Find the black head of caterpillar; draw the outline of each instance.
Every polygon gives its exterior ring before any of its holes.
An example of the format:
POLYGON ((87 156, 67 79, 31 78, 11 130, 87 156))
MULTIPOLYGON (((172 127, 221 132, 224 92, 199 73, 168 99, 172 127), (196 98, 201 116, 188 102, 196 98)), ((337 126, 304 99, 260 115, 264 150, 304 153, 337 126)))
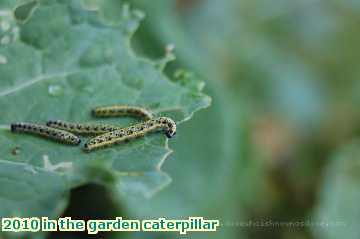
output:
POLYGON ((14 132, 23 133, 27 133, 49 138, 62 143, 70 144, 75 145, 79 145, 81 141, 77 136, 73 134, 66 131, 53 128, 41 125, 29 123, 15 123, 11 124, 11 131, 14 132))
POLYGON ((91 110, 93 116, 98 117, 108 117, 125 116, 129 116, 134 117, 141 118, 145 120, 149 120, 153 118, 153 114, 148 110, 142 107, 135 106, 121 105, 110 105, 112 106, 107 106, 97 107, 91 110))
POLYGON ((165 131, 165 135, 169 138, 171 138, 176 135, 176 124, 171 118, 165 117, 161 117, 157 119, 156 122, 162 125, 165 131))

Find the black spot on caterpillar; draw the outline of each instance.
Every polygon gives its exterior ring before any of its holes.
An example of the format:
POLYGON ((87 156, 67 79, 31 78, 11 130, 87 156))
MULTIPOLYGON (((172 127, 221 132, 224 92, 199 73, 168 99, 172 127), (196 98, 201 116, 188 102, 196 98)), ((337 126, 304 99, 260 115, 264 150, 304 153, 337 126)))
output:
POLYGON ((53 128, 36 124, 19 122, 21 123, 15 123, 11 124, 11 131, 17 133, 27 133, 37 135, 51 139, 62 143, 74 145, 79 145, 81 141, 77 136, 73 134, 66 131, 53 128))
POLYGON ((105 124, 87 124, 71 123, 63 121, 57 120, 55 121, 49 121, 45 124, 50 127, 68 131, 75 134, 84 135, 97 135, 102 134, 116 130, 120 129, 121 127, 105 124))
POLYGON ((136 138, 142 137, 149 133, 161 130, 165 131, 165 135, 169 138, 173 137, 176 133, 176 123, 172 119, 165 117, 158 117, 160 118, 150 120, 128 127, 117 130, 95 137, 91 139, 86 143, 85 143, 84 147, 86 151, 90 151, 119 143, 126 142, 136 138))
POLYGON ((144 108, 135 106, 119 105, 113 105, 111 106, 97 107, 92 110, 92 115, 98 117, 107 117, 126 116, 130 116, 140 118, 145 120, 149 120, 153 118, 153 114, 149 111, 144 108))

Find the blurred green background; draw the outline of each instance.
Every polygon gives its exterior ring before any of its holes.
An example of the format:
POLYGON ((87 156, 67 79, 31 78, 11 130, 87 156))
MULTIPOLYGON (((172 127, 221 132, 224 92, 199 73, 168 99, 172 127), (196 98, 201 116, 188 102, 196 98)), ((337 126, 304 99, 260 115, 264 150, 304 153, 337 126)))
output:
POLYGON ((175 151, 171 159, 165 163, 164 168, 173 178, 173 183, 153 199, 147 206, 149 215, 179 216, 198 215, 221 219, 222 226, 219 234, 205 235, 193 234, 190 238, 302 238, 359 238, 360 209, 357 205, 360 198, 360 169, 359 145, 356 139, 359 133, 360 72, 358 67, 360 56, 360 2, 352 0, 296 0, 292 1, 240 0, 219 1, 215 0, 164 0, 152 1, 137 0, 128 2, 147 14, 135 37, 133 45, 139 54, 156 59, 164 55, 164 45, 171 43, 175 45, 177 60, 166 69, 170 76, 177 67, 186 67, 207 80, 206 92, 213 97, 213 106, 195 115, 193 120, 181 125, 178 138, 170 145, 175 151))
MULTIPOLYGON (((70 205, 64 215, 85 218, 118 216, 147 218, 152 217, 182 218, 190 216, 201 216, 211 219, 221 219, 221 229, 215 233, 192 233, 185 238, 288 238, 295 239, 360 238, 360 209, 357 205, 360 199, 360 144, 357 138, 360 131, 360 71, 358 66, 360 57, 360 2, 355 0, 280 0, 276 1, 256 0, 159 0, 155 1, 137 0, 128 0, 129 5, 144 12, 146 16, 133 38, 132 45, 138 54, 153 59, 163 58, 166 45, 174 44, 177 60, 167 65, 166 72, 171 78, 174 74, 185 74, 183 78, 192 77, 191 73, 179 73, 174 69, 183 68, 191 69, 197 75, 206 80, 205 92, 213 98, 212 107, 195 114, 193 119, 180 125, 176 139, 169 143, 174 152, 163 165, 163 170, 172 177, 172 184, 150 199, 133 198, 132 205, 125 205, 120 209, 115 206, 105 189, 92 185, 73 190, 70 205), (93 207, 101 204, 105 207, 93 207)), ((105 18, 116 20, 120 6, 126 1, 108 0, 101 5, 105 18)), ((177 238, 179 234, 141 234, 141 238, 177 238)), ((50 238, 63 238, 67 235, 55 234, 50 238)), ((96 0, 87 0, 88 3, 99 4, 96 0)))

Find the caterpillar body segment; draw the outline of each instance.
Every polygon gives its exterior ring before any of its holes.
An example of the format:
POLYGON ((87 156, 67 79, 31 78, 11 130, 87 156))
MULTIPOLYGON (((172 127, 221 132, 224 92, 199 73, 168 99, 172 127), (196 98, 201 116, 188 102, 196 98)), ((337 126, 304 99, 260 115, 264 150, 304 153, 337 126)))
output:
POLYGON ((67 144, 74 145, 79 145, 81 141, 80 138, 73 134, 69 132, 62 130, 53 128, 46 126, 31 123, 19 122, 11 124, 11 131, 15 133, 26 133, 36 135, 54 140, 55 141, 67 144))
POLYGON ((85 124, 76 123, 72 123, 59 120, 55 120, 57 121, 49 121, 47 122, 47 126, 54 128, 55 128, 68 131, 75 134, 84 135, 97 135, 121 129, 121 127, 107 124, 83 123, 85 124))
POLYGON ((113 106, 109 106, 97 107, 92 110, 92 115, 96 117, 112 117, 125 116, 129 116, 139 118, 146 120, 149 120, 153 118, 153 114, 149 111, 146 109, 142 107, 133 106, 121 105, 111 105, 113 106))

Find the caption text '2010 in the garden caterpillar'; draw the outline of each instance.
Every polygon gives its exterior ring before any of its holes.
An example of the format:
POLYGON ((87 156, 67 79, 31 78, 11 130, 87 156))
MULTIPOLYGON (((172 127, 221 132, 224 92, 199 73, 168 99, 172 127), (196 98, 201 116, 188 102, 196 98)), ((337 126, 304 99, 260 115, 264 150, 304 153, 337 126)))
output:
POLYGON ((49 138, 56 141, 67 144, 78 145, 80 144, 81 140, 75 135, 66 131, 53 128, 36 124, 30 123, 18 122, 20 123, 15 123, 11 124, 11 131, 17 133, 25 133, 37 135, 44 137, 49 138))
POLYGON ((173 137, 176 133, 176 123, 172 119, 165 117, 158 117, 160 118, 150 120, 125 128, 117 130, 95 137, 89 140, 84 146, 86 151, 90 151, 119 143, 126 142, 136 138, 142 137, 147 134, 153 132, 161 130, 165 132, 166 136, 169 138, 173 137))

